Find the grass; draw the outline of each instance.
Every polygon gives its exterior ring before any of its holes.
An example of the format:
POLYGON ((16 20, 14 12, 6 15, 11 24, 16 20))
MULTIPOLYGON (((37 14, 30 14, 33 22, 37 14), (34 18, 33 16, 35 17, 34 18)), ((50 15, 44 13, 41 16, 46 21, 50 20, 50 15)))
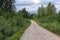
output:
POLYGON ((43 21, 43 23, 38 20, 36 20, 39 25, 52 32, 60 36, 60 23, 56 21, 52 22, 47 22, 49 23, 45 22, 45 24, 43 21))
POLYGON ((14 35, 10 37, 8 37, 4 40, 19 40, 24 32, 28 27, 30 25, 30 21, 28 24, 25 24, 27 25, 21 28, 20 29, 16 34, 12 34, 14 35))

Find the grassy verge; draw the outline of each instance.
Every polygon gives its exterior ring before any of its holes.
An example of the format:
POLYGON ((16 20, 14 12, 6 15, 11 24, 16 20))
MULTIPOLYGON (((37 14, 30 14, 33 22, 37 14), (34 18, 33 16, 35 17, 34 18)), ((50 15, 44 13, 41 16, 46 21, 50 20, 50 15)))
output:
POLYGON ((34 20, 37 21, 38 24, 44 28, 45 28, 50 31, 58 35, 60 35, 60 23, 56 21, 52 22, 50 22, 46 23, 48 22, 44 23, 43 21, 43 23, 38 20, 34 20))
POLYGON ((8 37, 4 40, 19 40, 22 35, 26 29, 27 29, 30 24, 30 23, 31 22, 27 23, 24 27, 20 28, 18 32, 14 34, 10 37, 8 37))

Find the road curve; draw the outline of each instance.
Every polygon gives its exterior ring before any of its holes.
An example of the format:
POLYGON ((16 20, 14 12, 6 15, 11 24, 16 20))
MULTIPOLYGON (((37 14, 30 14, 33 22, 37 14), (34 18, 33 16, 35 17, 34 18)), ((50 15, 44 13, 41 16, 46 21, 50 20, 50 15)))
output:
POLYGON ((43 28, 39 26, 36 22, 31 20, 31 25, 30 25, 28 29, 27 27, 27 29, 24 33, 20 39, 21 40, 60 40, 60 37, 54 34, 43 28))

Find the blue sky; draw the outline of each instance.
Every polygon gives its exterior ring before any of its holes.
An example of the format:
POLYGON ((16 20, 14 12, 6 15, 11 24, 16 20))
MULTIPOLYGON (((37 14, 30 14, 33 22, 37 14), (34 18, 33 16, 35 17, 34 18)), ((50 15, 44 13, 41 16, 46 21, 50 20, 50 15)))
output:
POLYGON ((54 3, 56 7, 57 11, 59 11, 60 9, 60 0, 16 0, 16 4, 15 2, 16 9, 17 11, 22 9, 25 8, 26 8, 27 11, 32 12, 36 12, 38 8, 39 7, 43 4, 45 8, 49 2, 54 3))

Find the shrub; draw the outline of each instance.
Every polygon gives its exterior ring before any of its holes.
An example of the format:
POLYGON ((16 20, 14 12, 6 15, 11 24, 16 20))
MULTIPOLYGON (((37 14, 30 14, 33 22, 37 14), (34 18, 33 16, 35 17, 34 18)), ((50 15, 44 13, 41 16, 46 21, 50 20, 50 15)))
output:
POLYGON ((0 31, 0 40, 4 40, 4 37, 2 33, 0 31))

